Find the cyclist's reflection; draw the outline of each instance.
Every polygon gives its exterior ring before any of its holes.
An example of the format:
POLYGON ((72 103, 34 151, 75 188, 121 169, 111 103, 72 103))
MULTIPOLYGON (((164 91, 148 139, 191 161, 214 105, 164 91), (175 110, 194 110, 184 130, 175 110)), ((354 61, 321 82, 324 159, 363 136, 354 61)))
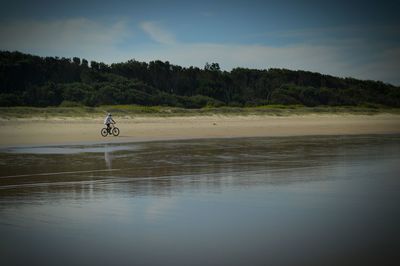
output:
POLYGON ((106 164, 107 169, 112 169, 112 152, 110 151, 109 150, 107 145, 105 145, 105 149, 104 156, 106 164))

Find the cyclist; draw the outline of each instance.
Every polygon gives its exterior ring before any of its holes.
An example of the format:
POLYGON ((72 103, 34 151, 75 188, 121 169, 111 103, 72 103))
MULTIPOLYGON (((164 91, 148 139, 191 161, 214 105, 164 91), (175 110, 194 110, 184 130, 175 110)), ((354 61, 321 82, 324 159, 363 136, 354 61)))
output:
POLYGON ((104 125, 108 126, 107 127, 107 132, 110 132, 111 126, 110 128, 110 124, 115 124, 116 122, 112 119, 112 115, 113 114, 109 113, 108 114, 104 120, 104 125))

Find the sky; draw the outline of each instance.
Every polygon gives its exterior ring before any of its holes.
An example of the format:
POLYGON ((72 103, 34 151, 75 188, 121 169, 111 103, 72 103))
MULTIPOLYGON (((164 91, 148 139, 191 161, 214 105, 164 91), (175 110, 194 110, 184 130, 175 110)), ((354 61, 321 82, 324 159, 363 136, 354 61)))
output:
POLYGON ((0 50, 19 51, 42 56, 77 57, 108 63, 123 62, 132 59, 148 62, 154 60, 168 61, 175 65, 204 67, 206 62, 217 62, 223 70, 229 71, 236 67, 242 67, 262 69, 275 68, 282 68, 311 71, 343 77, 353 77, 363 79, 378 80, 400 86, 400 1, 251 1, 219 0, 187 1, 161 0, 131 1, 116 0, 112 1, 54 1, 47 0, 25 1, 18 0, 8 1, 0 0, 0 50))

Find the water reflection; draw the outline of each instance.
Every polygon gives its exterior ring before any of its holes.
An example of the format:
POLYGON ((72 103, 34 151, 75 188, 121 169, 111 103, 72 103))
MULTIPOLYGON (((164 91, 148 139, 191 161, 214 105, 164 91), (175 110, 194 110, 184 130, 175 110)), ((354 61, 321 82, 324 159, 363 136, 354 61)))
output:
POLYGON ((103 264, 107 262, 120 265, 205 265, 331 265, 359 264, 368 265, 388 264, 399 256, 396 251, 400 248, 396 237, 400 220, 400 182, 398 178, 400 153, 400 136, 366 136, 270 138, 161 142, 66 147, 26 148, 16 151, 9 150, 0 152, 0 248, 5 265, 31 264, 50 265, 103 264))
POLYGON ((108 169, 112 169, 112 161, 113 157, 112 156, 112 152, 109 147, 108 144, 105 144, 104 158, 106 163, 106 168, 108 169))
POLYGON ((218 191, 225 186, 257 186, 263 184, 280 184, 330 179, 329 173, 333 171, 350 171, 359 165, 363 166, 378 159, 398 158, 399 136, 376 137, 372 136, 360 136, 358 137, 327 137, 248 139, 196 141, 158 142, 143 144, 104 145, 69 147, 45 147, 46 154, 40 148, 22 149, 25 153, 8 151, 0 154, 0 197, 16 195, 17 199, 24 195, 34 194, 48 197, 48 193, 65 196, 71 189, 75 190, 86 184, 91 184, 99 195, 109 190, 110 193, 121 192, 167 194, 172 190, 188 189, 189 187, 201 189, 205 188, 218 191), (66 154, 61 154, 62 148, 66 148, 66 154), (80 153, 70 152, 80 150, 80 153), (302 172, 307 173, 303 177, 302 172), (59 193, 64 190, 64 194, 59 193))

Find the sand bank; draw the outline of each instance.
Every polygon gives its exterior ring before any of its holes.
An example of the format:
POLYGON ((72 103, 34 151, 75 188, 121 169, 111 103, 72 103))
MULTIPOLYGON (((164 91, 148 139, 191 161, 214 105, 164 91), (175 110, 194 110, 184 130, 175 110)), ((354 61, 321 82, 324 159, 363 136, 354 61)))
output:
POLYGON ((400 115, 387 114, 371 115, 319 115, 289 116, 282 117, 276 116, 212 116, 178 117, 155 117, 115 118, 122 134, 118 137, 102 137, 99 130, 103 127, 101 118, 97 119, 77 118, 60 118, 6 121, 2 121, 0 128, 0 146, 47 145, 85 143, 126 142, 183 139, 215 138, 252 137, 285 136, 314 135, 338 135, 361 134, 393 134, 400 133, 400 115))

